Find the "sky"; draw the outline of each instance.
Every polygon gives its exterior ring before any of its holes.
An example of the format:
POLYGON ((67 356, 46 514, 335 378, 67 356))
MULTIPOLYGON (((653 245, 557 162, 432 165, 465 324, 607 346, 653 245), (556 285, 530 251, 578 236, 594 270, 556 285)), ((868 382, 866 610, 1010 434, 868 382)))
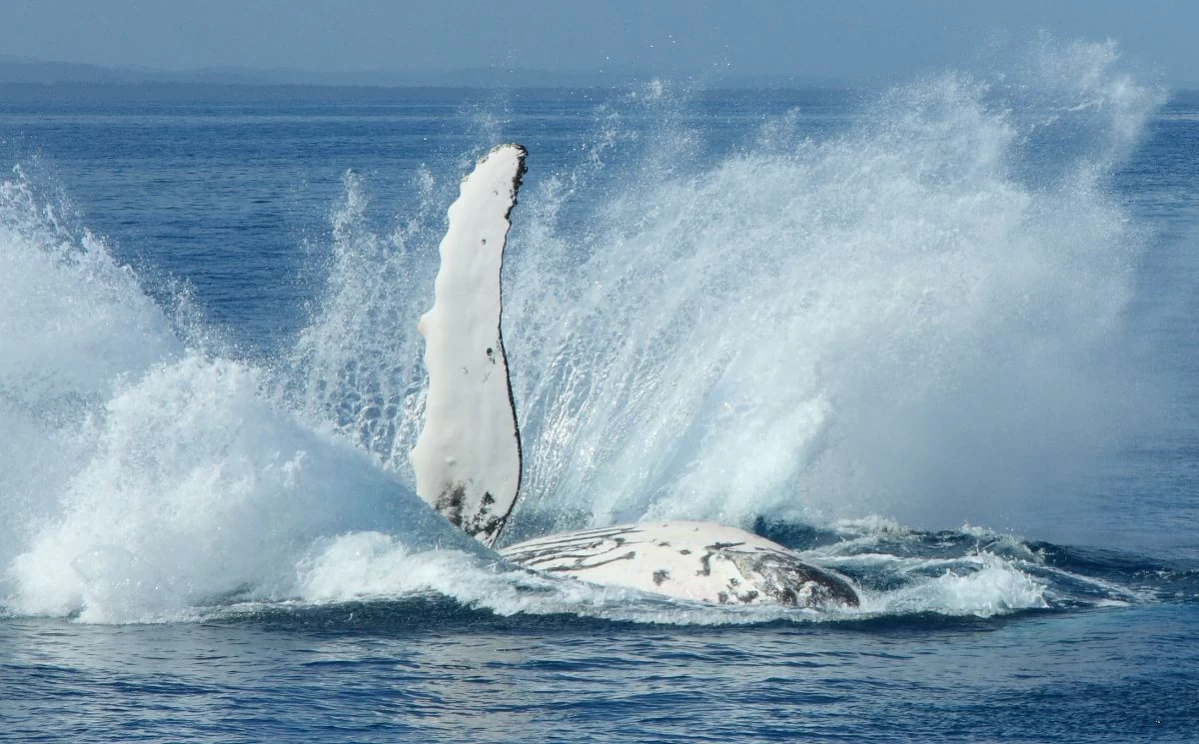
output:
POLYGON ((495 66, 577 73, 787 75, 854 83, 883 82, 937 69, 969 69, 997 48, 1014 47, 1043 30, 1064 41, 1116 39, 1127 58, 1158 73, 1175 86, 1199 86, 1199 0, 791 0, 507 0, 186 0, 5 0, 0 6, 0 56, 114 66, 180 70, 215 67, 284 68, 331 72, 371 70, 441 71, 495 66))

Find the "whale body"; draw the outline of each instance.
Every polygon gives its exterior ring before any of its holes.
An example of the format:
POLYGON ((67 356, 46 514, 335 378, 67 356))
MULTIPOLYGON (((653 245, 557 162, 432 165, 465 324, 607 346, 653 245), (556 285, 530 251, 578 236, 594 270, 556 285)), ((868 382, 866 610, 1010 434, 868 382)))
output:
MULTIPOLYGON (((409 458, 415 472, 418 495, 446 519, 488 547, 494 547, 518 498, 521 478, 521 443, 501 329, 502 308, 501 273, 504 248, 525 167, 526 150, 518 144, 495 146, 462 182, 459 197, 449 209, 447 232, 439 247, 441 265, 436 279, 434 304, 417 326, 426 341, 424 359, 429 378, 423 429, 409 458)), ((502 548, 500 555, 515 564, 543 574, 629 588, 680 599, 718 604, 774 604, 791 607, 857 606, 860 598, 849 579, 806 561, 795 551, 739 528, 707 522, 673 521, 615 526, 541 537, 502 548)))
POLYGON ((704 522, 674 521, 623 525, 548 536, 518 543, 499 550, 502 556, 522 566, 553 575, 570 577, 598 584, 618 585, 693 601, 723 604, 778 604, 795 607, 809 607, 836 604, 856 606, 859 600, 851 584, 839 575, 803 561, 797 554, 767 539, 738 528, 704 522))

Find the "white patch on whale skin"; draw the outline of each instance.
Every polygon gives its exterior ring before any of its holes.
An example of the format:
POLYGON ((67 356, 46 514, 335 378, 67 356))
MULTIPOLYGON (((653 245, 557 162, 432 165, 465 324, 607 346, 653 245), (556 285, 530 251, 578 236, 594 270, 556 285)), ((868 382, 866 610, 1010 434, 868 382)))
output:
POLYGON ((420 320, 418 327, 426 342, 424 361, 430 377, 423 430, 409 457, 415 472, 418 495, 456 526, 491 547, 515 501, 520 484, 521 462, 519 437, 508 379, 508 370, 500 331, 501 303, 500 279, 504 246, 524 167, 525 149, 519 145, 501 145, 493 149, 462 182, 458 198, 448 211, 448 230, 440 245, 441 266, 435 282, 435 304, 420 320))
POLYGON ((711 523, 680 521, 617 526, 534 539, 503 548, 501 555, 526 568, 603 585, 623 586, 686 600, 722 604, 779 604, 798 607, 857 606, 857 593, 845 578, 805 562, 798 554, 774 542, 740 529, 711 523))

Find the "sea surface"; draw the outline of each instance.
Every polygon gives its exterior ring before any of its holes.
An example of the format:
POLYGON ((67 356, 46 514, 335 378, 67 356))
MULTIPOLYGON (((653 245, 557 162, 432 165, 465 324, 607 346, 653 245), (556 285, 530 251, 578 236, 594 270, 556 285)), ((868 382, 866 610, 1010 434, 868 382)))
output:
POLYGON ((993 74, 934 73, 884 91, 711 90, 694 81, 657 80, 606 90, 363 89, 212 86, 0 86, 0 741, 504 741, 1199 742, 1199 99, 1126 67, 1113 44, 1044 44, 993 74), (504 267, 504 333, 525 448, 523 495, 501 541, 644 519, 705 519, 753 529, 853 578, 863 606, 817 610, 699 605, 521 572, 471 542, 418 502, 407 457, 421 426, 425 384, 416 320, 431 303, 439 240, 460 179, 491 146, 514 140, 530 150, 504 267))

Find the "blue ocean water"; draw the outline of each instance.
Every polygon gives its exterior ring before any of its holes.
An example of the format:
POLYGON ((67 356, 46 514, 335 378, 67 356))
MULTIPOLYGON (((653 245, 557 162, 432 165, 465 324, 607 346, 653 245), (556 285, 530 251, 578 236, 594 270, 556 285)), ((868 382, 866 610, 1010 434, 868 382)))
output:
POLYGON ((0 89, 0 151, 12 168, 0 183, 0 740, 389 741, 1199 741, 1199 427, 1196 228, 1199 223, 1199 100, 1127 73, 1110 44, 1050 47, 990 79, 946 72, 886 91, 718 91, 664 81, 605 91, 13 86, 0 89), (419 430, 424 385, 415 320, 429 305, 445 211, 474 160, 501 141, 521 141, 531 152, 505 264, 505 333, 526 449, 524 494, 503 540, 645 518, 701 518, 750 527, 854 578, 865 596, 860 611, 698 606, 511 571, 419 506, 405 456, 419 430))

